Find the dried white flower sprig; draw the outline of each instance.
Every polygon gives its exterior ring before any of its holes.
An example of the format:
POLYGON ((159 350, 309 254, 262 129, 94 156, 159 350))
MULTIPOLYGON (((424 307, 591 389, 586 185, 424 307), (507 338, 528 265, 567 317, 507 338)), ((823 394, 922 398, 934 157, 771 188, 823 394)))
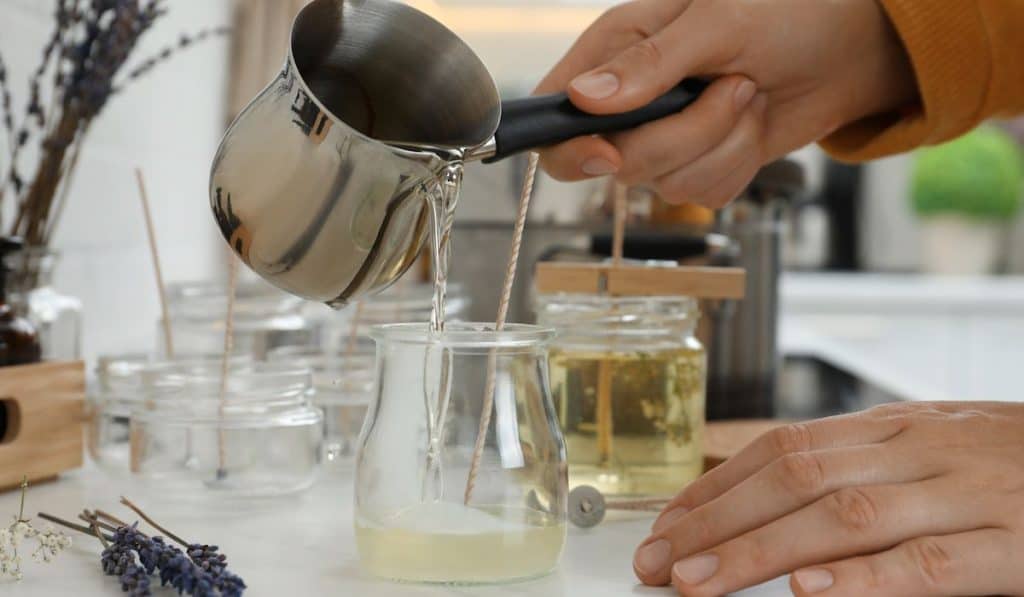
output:
POLYGON ((31 555, 34 560, 48 564, 65 549, 71 546, 71 538, 62 532, 56 531, 52 525, 46 524, 41 530, 34 527, 29 520, 24 519, 24 506, 28 483, 26 476, 21 485, 21 503, 18 515, 13 518, 13 522, 7 528, 0 528, 0 577, 5 576, 20 580, 23 576, 21 568, 23 561, 18 549, 26 540, 35 539, 37 546, 31 555))

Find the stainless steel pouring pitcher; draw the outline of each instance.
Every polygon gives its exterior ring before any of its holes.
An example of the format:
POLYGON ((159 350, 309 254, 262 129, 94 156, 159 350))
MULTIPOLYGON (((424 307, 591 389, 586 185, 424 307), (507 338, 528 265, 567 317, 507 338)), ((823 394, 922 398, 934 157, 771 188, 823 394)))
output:
POLYGON ((483 63, 461 39, 429 16, 409 6, 388 0, 315 0, 300 11, 292 27, 290 51, 282 71, 237 118, 226 133, 214 160, 210 185, 211 208, 226 240, 249 267, 273 284, 293 294, 339 307, 389 286, 411 266, 427 236, 429 225, 428 199, 446 166, 453 160, 493 160, 582 135, 622 130, 677 112, 695 100, 706 84, 690 79, 643 109, 623 114, 596 117, 577 110, 563 94, 501 102, 494 82, 483 63))

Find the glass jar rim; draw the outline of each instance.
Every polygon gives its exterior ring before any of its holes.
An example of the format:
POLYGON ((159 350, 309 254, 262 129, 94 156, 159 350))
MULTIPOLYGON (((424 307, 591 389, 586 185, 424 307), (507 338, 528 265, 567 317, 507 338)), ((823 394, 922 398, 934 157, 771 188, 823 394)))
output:
POLYGON ((376 341, 394 342, 425 345, 434 343, 451 348, 498 348, 536 346, 545 345, 557 335, 555 329, 543 326, 527 324, 507 324, 501 331, 495 331, 495 323, 469 322, 453 322, 446 324, 444 332, 435 338, 430 335, 427 323, 403 323, 379 325, 370 327, 370 337, 376 341))

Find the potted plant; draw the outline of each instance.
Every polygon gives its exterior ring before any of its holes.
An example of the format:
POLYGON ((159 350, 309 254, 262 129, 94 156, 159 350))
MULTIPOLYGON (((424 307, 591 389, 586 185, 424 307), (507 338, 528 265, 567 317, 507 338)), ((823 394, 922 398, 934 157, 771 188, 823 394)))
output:
POLYGON ((1009 224, 1020 208, 1024 186, 1024 156, 1020 147, 1010 135, 995 127, 982 127, 949 143, 922 150, 917 155, 912 178, 912 201, 914 210, 921 219, 922 267, 928 274, 987 274, 994 270, 1001 256, 1009 224))

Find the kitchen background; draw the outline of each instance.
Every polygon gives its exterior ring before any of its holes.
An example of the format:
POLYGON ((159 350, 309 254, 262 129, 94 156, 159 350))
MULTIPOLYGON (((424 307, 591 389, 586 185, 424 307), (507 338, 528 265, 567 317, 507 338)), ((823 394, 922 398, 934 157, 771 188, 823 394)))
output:
MULTIPOLYGON (((789 272, 782 278, 780 339, 784 353, 817 356, 896 394, 918 398, 1020 399, 1014 373, 1024 352, 1018 345, 1024 334, 1024 268, 1024 224, 1016 216, 999 239, 997 275, 923 276, 925 238, 910 199, 913 158, 905 155, 856 168, 838 167, 812 146, 792 156, 806 168, 808 187, 787 213, 783 258, 789 272)), ((290 13, 302 3, 295 0, 174 0, 169 15, 143 38, 140 57, 176 40, 179 33, 222 24, 236 24, 236 38, 216 38, 182 52, 114 99, 92 129, 54 246, 62 252, 54 286, 84 302, 83 354, 89 361, 104 353, 154 349, 157 344, 158 299, 132 168, 141 166, 148 180, 166 280, 225 279, 225 248, 208 210, 207 181, 212 154, 230 117, 280 66, 290 13)), ((505 95, 524 95, 571 44, 572 40, 612 2, 536 0, 420 0, 413 3, 441 19, 470 43, 494 74, 505 95)), ((499 166, 470 169, 458 216, 453 277, 473 290, 481 269, 501 270, 511 229, 522 162, 513 160, 499 166)), ((542 178, 531 216, 533 258, 552 244, 572 243, 592 221, 606 189, 602 181, 569 185, 542 178)), ((16 101, 26 98, 25 84, 52 25, 51 3, 32 0, 0 0, 0 44, 16 101)), ((472 318, 492 318, 497 297, 474 296, 472 318)), ((514 316, 530 317, 527 285, 522 283, 514 316)), ((967 247, 948 234, 940 244, 953 258, 967 247)), ((783 383, 799 383, 799 371, 783 376, 783 383)), ((492 291, 497 284, 477 285, 492 291)))

